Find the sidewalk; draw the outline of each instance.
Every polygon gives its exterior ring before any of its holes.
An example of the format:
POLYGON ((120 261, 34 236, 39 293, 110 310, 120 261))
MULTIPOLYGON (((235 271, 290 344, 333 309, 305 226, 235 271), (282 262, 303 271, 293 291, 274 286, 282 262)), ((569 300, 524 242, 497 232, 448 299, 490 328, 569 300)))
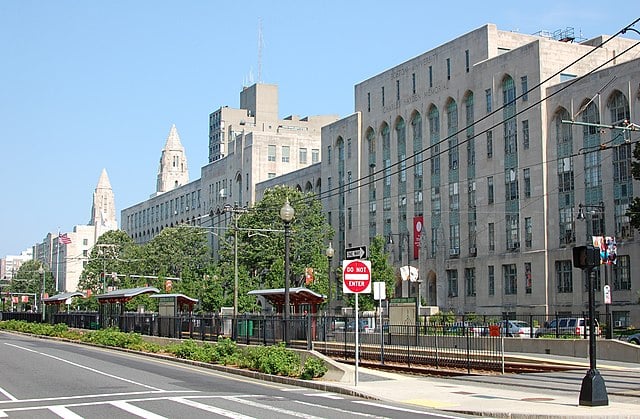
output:
MULTIPOLYGON (((453 412, 487 417, 506 418, 618 418, 640 418, 640 398, 629 397, 628 401, 620 402, 620 397, 613 401, 609 395, 609 406, 592 407, 579 405, 579 394, 572 394, 550 390, 544 391, 527 388, 508 387, 451 379, 400 374, 359 367, 357 386, 355 382, 355 367, 351 365, 343 365, 346 373, 341 382, 325 382, 329 391, 333 386, 338 391, 375 399, 433 408, 445 412, 453 412)), ((603 366, 600 368, 622 368, 613 362, 611 366, 603 366)))

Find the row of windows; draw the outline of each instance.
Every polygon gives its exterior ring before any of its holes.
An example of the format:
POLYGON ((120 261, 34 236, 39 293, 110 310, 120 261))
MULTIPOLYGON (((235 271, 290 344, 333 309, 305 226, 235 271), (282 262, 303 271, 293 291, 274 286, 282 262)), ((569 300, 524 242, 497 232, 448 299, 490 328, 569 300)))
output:
MULTIPOLYGON (((631 291, 630 256, 618 256, 617 264, 613 265, 613 291, 631 291)), ((555 262, 556 284, 556 290, 558 294, 574 292, 573 279, 573 268, 571 260, 564 260, 555 262)), ((518 295, 518 270, 516 264, 504 264, 502 268, 503 291, 504 295, 518 295)), ((475 268, 464 268, 464 295, 468 297, 475 297, 477 292, 476 274, 475 268)), ((448 291, 448 297, 453 298, 459 296, 458 270, 449 268, 446 272, 448 291)), ((524 284, 525 294, 531 294, 533 289, 532 272, 532 266, 531 262, 524 262, 524 284)), ((488 296, 495 296, 495 266, 489 264, 486 287, 488 296)), ((595 278, 594 289, 602 290, 602 282, 600 276, 600 270, 595 270, 595 278)), ((588 281, 584 280, 583 285, 583 291, 588 293, 588 281)))
POLYGON ((129 227, 135 229, 151 224, 170 219, 169 218, 201 207, 200 196, 200 189, 175 198, 168 201, 160 203, 132 214, 129 218, 129 227))
MULTIPOLYGON (((308 164, 308 152, 307 148, 299 148, 298 159, 298 164, 308 164)), ((272 162, 276 162, 276 145, 267 145, 267 161, 272 162)), ((281 146, 281 160, 284 164, 290 162, 290 146, 281 146)), ((311 163, 314 164, 320 162, 320 153, 319 149, 311 149, 311 163)))

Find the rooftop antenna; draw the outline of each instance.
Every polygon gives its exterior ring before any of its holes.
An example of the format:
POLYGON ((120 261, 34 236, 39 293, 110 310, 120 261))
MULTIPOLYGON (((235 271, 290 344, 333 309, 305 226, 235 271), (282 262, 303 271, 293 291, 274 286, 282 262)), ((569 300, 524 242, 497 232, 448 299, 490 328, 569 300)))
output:
POLYGON ((258 27, 258 67, 257 82, 260 83, 262 82, 262 53, 263 45, 262 24, 262 20, 263 19, 259 18, 258 27))

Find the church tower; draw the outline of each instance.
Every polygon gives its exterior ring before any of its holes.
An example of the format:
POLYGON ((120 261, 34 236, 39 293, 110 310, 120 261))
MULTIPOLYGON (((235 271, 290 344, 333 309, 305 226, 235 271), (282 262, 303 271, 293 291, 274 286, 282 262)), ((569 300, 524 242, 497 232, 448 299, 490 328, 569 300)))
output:
POLYGON ((156 194, 160 194, 171 190, 188 183, 189 179, 188 169, 186 156, 184 148, 181 143, 175 124, 171 128, 161 155, 159 169, 157 179, 157 185, 156 194))
POLYGON ((95 226, 95 235, 96 239, 106 231, 117 230, 117 226, 115 202, 114 194, 105 168, 103 169, 93 195, 93 203, 89 225, 95 226))

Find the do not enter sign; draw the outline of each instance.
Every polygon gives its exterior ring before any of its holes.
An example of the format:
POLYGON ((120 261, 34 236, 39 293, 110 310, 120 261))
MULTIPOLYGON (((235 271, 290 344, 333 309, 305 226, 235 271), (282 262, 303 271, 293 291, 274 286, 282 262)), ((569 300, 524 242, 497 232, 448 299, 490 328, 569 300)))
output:
POLYGON ((366 260, 343 260, 343 293, 371 293, 371 262, 366 260))

